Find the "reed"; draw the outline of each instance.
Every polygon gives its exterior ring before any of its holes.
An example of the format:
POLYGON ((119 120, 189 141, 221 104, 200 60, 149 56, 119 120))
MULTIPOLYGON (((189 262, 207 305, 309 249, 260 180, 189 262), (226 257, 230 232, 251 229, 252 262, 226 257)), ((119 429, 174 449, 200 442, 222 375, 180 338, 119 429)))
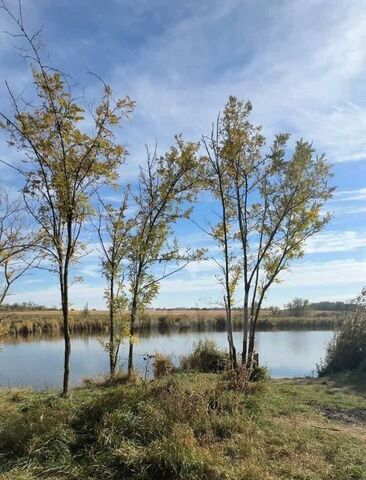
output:
MULTIPOLYGON (((137 331, 144 331, 157 330, 162 332, 173 331, 183 332, 188 330, 197 331, 212 330, 223 331, 225 327, 225 313, 220 310, 155 310, 151 309, 141 315, 137 324, 137 331)), ((61 311, 33 311, 9 312, 1 312, 0 317, 0 325, 11 335, 32 335, 41 333, 54 334, 63 332, 63 325, 61 311)), ((273 316, 270 311, 264 309, 258 322, 258 329, 263 330, 293 330, 338 329, 342 324, 346 313, 334 312, 312 312, 308 317, 298 318, 283 315, 273 316)), ((108 333, 109 325, 108 311, 100 310, 82 311, 74 310, 70 312, 70 329, 72 333, 108 333)), ((241 329, 241 311, 234 311, 233 320, 233 326, 235 330, 241 329)))

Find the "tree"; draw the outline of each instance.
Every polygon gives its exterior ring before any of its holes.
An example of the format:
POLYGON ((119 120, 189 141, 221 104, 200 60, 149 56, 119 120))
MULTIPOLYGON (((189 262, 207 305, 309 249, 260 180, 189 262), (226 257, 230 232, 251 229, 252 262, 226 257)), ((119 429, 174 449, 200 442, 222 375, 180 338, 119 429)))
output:
POLYGON ((102 272, 107 282, 107 286, 105 291, 109 312, 110 329, 109 336, 109 341, 106 346, 109 353, 110 375, 114 376, 116 368, 120 346, 123 337, 128 336, 128 331, 124 322, 124 315, 127 304, 127 299, 125 289, 125 272, 123 262, 127 260, 128 255, 130 248, 130 233, 134 223, 133 219, 127 218, 128 196, 128 191, 125 192, 121 205, 117 208, 113 208, 111 204, 106 204, 99 198, 101 209, 99 210, 97 231, 102 252, 101 258, 102 272))
POLYGON ((148 153, 147 164, 146 168, 140 167, 137 191, 134 196, 137 211, 130 241, 130 247, 128 273, 130 300, 129 306, 130 312, 128 371, 131 376, 133 369, 133 350, 135 338, 136 324, 139 313, 150 304, 157 294, 161 280, 181 270, 190 262, 197 259, 202 255, 202 251, 181 251, 177 240, 173 234, 172 227, 177 221, 190 215, 189 203, 194 199, 200 184, 200 176, 199 172, 200 164, 196 157, 198 145, 194 143, 184 142, 181 137, 176 137, 176 144, 168 152, 161 156, 148 153), (176 263, 176 267, 168 271, 167 266, 172 263, 176 263))
POLYGON ((290 315, 291 316, 299 318, 304 316, 308 313, 310 309, 310 305, 308 300, 307 299, 303 299, 296 297, 286 305, 285 306, 285 307, 288 311, 290 315))
POLYGON ((255 336, 258 318, 262 303, 271 285, 279 281, 280 273, 289 268, 291 261, 302 256, 306 240, 321 230, 330 220, 330 215, 322 215, 321 208, 331 196, 333 188, 329 186, 330 168, 324 156, 315 156, 312 145, 302 140, 296 142, 292 155, 286 154, 289 134, 277 134, 268 153, 264 152, 265 139, 261 132, 261 127, 254 126, 248 119, 252 108, 250 102, 244 103, 230 96, 222 115, 218 117, 215 134, 211 136, 210 149, 219 160, 222 171, 226 172, 223 195, 230 206, 230 213, 236 232, 232 237, 239 242, 241 249, 241 267, 243 275, 243 332, 242 363, 251 365, 255 343, 255 336))
POLYGON ((58 275, 60 287, 65 347, 63 393, 67 395, 69 380, 69 363, 71 348, 69 324, 69 288, 70 266, 76 261, 81 250, 80 234, 85 220, 92 211, 90 198, 103 184, 116 182, 117 176, 117 169, 123 163, 126 153, 125 147, 115 142, 113 128, 120 124, 122 117, 127 116, 133 109, 134 103, 127 97, 114 101, 110 87, 105 85, 103 98, 88 117, 94 128, 93 132, 81 130, 86 114, 86 110, 73 95, 71 87, 62 73, 45 65, 41 57, 38 35, 29 34, 24 25, 21 9, 18 16, 11 12, 3 1, 2 6, 18 27, 20 37, 28 46, 26 57, 31 63, 36 96, 33 103, 18 99, 8 87, 13 109, 11 113, 0 112, 0 116, 3 120, 0 127, 8 134, 9 145, 15 147, 25 155, 22 162, 19 166, 11 165, 24 178, 24 186, 22 192, 27 211, 39 226, 41 240, 38 245, 49 263, 50 269, 58 275))
POLYGON ((338 301, 334 302, 328 301, 323 301, 319 302, 311 303, 310 307, 315 310, 325 311, 346 312, 352 311, 356 309, 356 307, 354 303, 350 302, 346 302, 338 301))
POLYGON ((218 243, 221 251, 221 261, 216 257, 212 257, 219 269, 218 281, 223 290, 223 305, 225 309, 230 361, 233 367, 237 368, 237 357, 236 348, 234 342, 232 320, 232 310, 234 306, 235 298, 235 293, 239 283, 241 274, 241 265, 236 254, 233 252, 233 244, 235 240, 235 204, 230 194, 231 172, 227 164, 221 154, 220 145, 218 140, 221 126, 220 118, 218 118, 216 125, 212 130, 210 137, 203 137, 202 141, 205 148, 206 155, 205 159, 205 174, 206 184, 214 197, 218 201, 220 211, 215 213, 219 220, 215 225, 209 225, 209 229, 205 232, 218 243))
POLYGON ((32 251, 32 246, 34 242, 27 230, 24 215, 24 208, 21 204, 19 198, 11 199, 8 190, 4 187, 0 185, 0 306, 2 306, 14 283, 32 267, 36 261, 36 257, 32 251))

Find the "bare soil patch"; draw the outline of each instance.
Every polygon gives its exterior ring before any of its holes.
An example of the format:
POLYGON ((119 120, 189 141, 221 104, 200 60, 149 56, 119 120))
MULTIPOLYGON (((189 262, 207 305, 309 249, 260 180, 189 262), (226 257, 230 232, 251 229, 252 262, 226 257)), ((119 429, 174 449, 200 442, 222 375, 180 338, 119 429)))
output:
POLYGON ((321 406, 319 407, 322 412, 329 420, 333 420, 350 425, 366 425, 366 408, 344 408, 332 406, 321 406))

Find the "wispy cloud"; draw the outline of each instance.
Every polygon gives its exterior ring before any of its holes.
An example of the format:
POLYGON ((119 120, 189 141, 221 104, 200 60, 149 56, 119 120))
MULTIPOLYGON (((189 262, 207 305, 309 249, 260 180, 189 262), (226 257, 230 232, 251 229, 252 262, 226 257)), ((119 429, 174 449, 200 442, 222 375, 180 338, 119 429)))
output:
POLYGON ((335 194, 333 201, 343 202, 346 201, 355 201, 366 200, 366 188, 359 188, 361 189, 350 190, 346 190, 336 191, 335 194))
POLYGON ((122 77, 127 89, 137 101, 139 114, 143 118, 147 136, 163 138, 164 143, 178 130, 197 138, 207 131, 230 93, 254 101, 254 117, 263 123, 267 132, 272 133, 281 130, 289 130, 314 141, 316 147, 327 152, 332 161, 351 161, 365 158, 366 150, 363 132, 366 128, 366 113, 360 98, 354 96, 352 87, 363 79, 366 68, 366 52, 364 48, 366 37, 366 7, 361 3, 354 3, 350 9, 340 2, 336 6, 323 1, 312 1, 304 3, 283 2, 279 7, 266 5, 266 12, 272 23, 266 24, 266 16, 256 30, 235 27, 247 25, 255 13, 245 2, 228 2, 218 16, 215 9, 206 10, 205 17, 191 16, 165 30, 162 35, 141 49, 139 62, 130 66, 116 66, 111 76, 113 84, 117 84, 122 77), (232 24, 231 35, 223 34, 220 26, 232 24), (204 41, 219 33, 219 40, 204 41), (225 69, 224 55, 231 66, 225 69), (295 28, 301 22, 302 29, 295 28))
POLYGON ((362 287, 366 278, 366 260, 358 261, 353 258, 349 258, 345 260, 337 260, 318 262, 305 262, 299 263, 288 272, 282 274, 283 286, 291 284, 295 285, 300 288, 308 286, 318 286, 353 285, 362 287))
MULTIPOLYGON (((104 292, 103 286, 95 286, 88 284, 77 284, 70 287, 70 303, 71 307, 81 308, 88 302, 90 308, 105 308, 105 303, 103 298, 104 292)), ((20 302, 25 300, 35 302, 37 305, 41 303, 47 305, 52 306, 54 305, 58 307, 60 306, 60 292, 56 285, 52 287, 44 287, 41 289, 27 290, 26 295, 18 292, 9 297, 9 301, 14 302, 20 302)))
POLYGON ((366 249, 366 231, 339 231, 335 232, 325 232, 317 235, 308 240, 305 250, 306 253, 322 253, 345 252, 350 252, 362 248, 366 249))

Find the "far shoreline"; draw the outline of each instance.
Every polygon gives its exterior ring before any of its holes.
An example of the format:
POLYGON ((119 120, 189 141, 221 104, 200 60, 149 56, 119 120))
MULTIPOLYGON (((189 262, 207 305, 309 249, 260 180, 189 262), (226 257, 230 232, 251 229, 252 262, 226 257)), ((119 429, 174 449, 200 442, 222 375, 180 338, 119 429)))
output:
MULTIPOLYGON (((138 318, 137 331, 141 333, 150 331, 169 332, 199 331, 210 330, 224 331, 226 327, 225 311, 217 309, 148 309, 138 318)), ((288 315, 284 312, 274 314, 269 310, 263 309, 258 322, 258 330, 264 331, 281 330, 338 330, 347 316, 347 312, 321 311, 311 310, 306 316, 296 317, 288 315)), ((0 323, 6 329, 9 336, 42 334, 43 333, 58 334, 63 332, 62 312, 58 310, 28 310, 24 311, 0 311, 0 323)), ((70 314, 70 329, 72 334, 93 333, 97 334, 109 332, 109 315, 107 310, 79 310, 71 309, 70 314)), ((241 331, 241 312, 238 308, 233 315, 233 328, 237 331, 241 331)), ((123 316, 119 321, 124 322, 123 316)))

